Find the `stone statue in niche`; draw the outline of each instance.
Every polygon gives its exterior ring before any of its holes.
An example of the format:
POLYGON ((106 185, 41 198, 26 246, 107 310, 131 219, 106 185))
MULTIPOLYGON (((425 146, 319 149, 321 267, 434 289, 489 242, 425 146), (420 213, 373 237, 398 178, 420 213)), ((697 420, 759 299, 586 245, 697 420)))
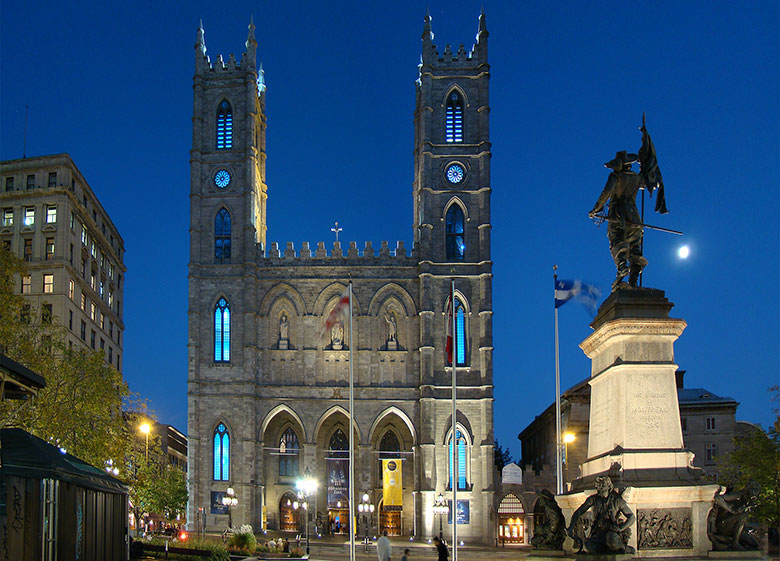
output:
POLYGON ((384 318, 387 325, 388 333, 387 342, 386 340, 388 350, 395 350, 398 348, 397 341, 397 321, 395 317, 395 313, 391 310, 385 314, 384 318))
POLYGON ((336 321, 331 328, 331 346, 333 350, 340 350, 343 348, 344 328, 343 321, 341 320, 336 321))
POLYGON ((757 482, 751 480, 742 491, 727 489, 723 494, 719 489, 714 496, 712 508, 707 519, 707 533, 715 551, 735 551, 759 549, 760 545, 754 530, 746 527, 750 511, 755 507, 760 488, 757 482))
POLYGON ((606 476, 596 477, 595 485, 597 493, 588 497, 585 501, 572 515, 567 533, 589 553, 598 554, 635 554, 634 548, 628 545, 631 534, 631 528, 636 518, 634 514, 620 493, 615 490, 610 478, 606 476), (588 537, 575 535, 576 525, 581 516, 592 509, 593 520, 588 537))
POLYGON ((531 540, 531 544, 537 549, 544 549, 561 550, 565 537, 565 520, 561 510, 557 503, 553 494, 547 488, 541 491, 536 507, 534 510, 534 536, 531 540))
POLYGON ((283 350, 287 350, 289 347, 289 339, 288 337, 289 323, 287 315, 283 312, 280 318, 279 323, 279 349, 283 350))

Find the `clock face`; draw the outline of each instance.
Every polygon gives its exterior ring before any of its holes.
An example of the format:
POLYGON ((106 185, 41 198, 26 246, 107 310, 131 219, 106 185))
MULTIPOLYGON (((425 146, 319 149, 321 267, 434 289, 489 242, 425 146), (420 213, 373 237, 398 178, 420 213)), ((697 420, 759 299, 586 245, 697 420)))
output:
POLYGON ((214 182, 217 187, 222 189, 227 187, 230 183, 231 179, 230 173, 226 170, 222 169, 217 172, 214 177, 214 182))
POLYGON ((456 184, 460 183, 463 179, 465 175, 465 171, 463 167, 459 164, 451 164, 446 170, 446 176, 447 180, 451 183, 456 184))

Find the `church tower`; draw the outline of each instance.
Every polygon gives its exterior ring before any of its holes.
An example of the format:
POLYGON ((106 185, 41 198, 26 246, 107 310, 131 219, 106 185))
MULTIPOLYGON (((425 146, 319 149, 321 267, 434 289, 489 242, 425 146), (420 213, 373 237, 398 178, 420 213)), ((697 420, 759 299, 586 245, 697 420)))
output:
POLYGON ((448 44, 440 54, 434 44, 430 16, 426 16, 422 38, 422 53, 416 90, 415 135, 414 217, 421 304, 420 378, 421 466, 436 466, 434 476, 419 474, 430 490, 423 494, 421 511, 430 511, 436 495, 450 496, 453 483, 448 474, 453 440, 458 444, 457 474, 459 525, 460 535, 489 535, 493 513, 493 493, 492 268, 490 248, 490 176, 488 32, 484 13, 480 14, 476 44, 468 52, 462 44, 455 52, 448 44), (447 319, 446 310, 453 279, 455 284, 456 343, 454 353, 457 376, 457 426, 455 439, 452 434, 452 368, 443 353, 447 319))

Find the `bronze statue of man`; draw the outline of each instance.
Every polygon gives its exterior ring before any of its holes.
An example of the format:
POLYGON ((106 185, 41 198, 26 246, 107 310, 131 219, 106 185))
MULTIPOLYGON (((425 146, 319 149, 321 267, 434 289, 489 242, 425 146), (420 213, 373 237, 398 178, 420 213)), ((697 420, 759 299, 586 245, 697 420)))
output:
POLYGON ((628 545, 630 537, 630 529, 636 520, 635 515, 621 495, 615 491, 611 479, 607 476, 596 477, 595 485, 597 493, 589 496, 585 501, 572 515, 567 532, 569 536, 575 539, 575 530, 578 519, 589 510, 593 508, 593 520, 589 536, 584 541, 585 550, 589 553, 635 553, 634 548, 628 545))

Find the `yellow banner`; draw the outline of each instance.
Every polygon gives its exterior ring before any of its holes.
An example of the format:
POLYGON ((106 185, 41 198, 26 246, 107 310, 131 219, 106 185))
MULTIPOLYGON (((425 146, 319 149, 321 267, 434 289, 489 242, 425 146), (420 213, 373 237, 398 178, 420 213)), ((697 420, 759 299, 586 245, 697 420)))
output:
POLYGON ((382 459, 383 483, 383 496, 384 508, 388 510, 401 510, 402 506, 402 461, 395 459, 382 459))

